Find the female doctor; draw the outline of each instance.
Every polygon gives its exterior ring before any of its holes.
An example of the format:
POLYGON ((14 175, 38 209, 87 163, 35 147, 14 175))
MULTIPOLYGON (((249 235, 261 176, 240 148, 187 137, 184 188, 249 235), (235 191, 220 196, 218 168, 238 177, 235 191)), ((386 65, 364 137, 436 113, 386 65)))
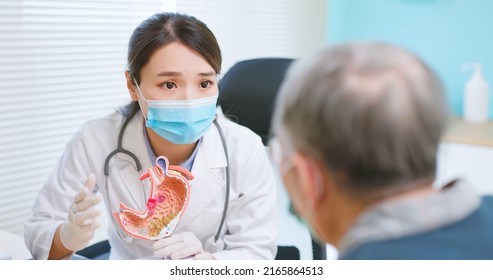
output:
POLYGON ((87 122, 73 137, 38 196, 33 207, 33 216, 25 223, 25 237, 28 248, 36 259, 55 259, 70 258, 72 253, 87 246, 99 226, 97 217, 102 214, 95 206, 103 200, 109 221, 114 221, 110 215, 118 210, 120 202, 138 211, 145 208, 150 189, 141 183, 138 175, 153 166, 157 156, 165 155, 171 164, 187 168, 194 176, 189 203, 172 236, 156 241, 139 240, 126 237, 116 223, 108 223, 108 232, 111 248, 110 259, 133 259, 153 256, 166 259, 194 258, 199 259, 273 259, 276 252, 277 227, 276 220, 276 189, 273 173, 260 138, 250 130, 215 114, 218 91, 217 77, 221 66, 221 52, 215 37, 205 24, 193 17, 179 14, 159 13, 142 22, 134 31, 129 41, 128 58, 128 69, 125 74, 132 103, 106 117, 87 122), (118 153, 110 155, 119 146, 118 153))

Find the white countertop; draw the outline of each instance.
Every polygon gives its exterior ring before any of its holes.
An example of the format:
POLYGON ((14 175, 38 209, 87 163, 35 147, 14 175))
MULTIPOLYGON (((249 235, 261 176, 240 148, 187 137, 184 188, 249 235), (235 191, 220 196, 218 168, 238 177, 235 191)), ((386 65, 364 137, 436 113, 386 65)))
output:
POLYGON ((489 121, 485 123, 481 123, 477 124, 473 123, 469 123, 459 118, 453 118, 448 128, 444 138, 444 142, 457 143, 490 147, 493 147, 493 121, 489 121))

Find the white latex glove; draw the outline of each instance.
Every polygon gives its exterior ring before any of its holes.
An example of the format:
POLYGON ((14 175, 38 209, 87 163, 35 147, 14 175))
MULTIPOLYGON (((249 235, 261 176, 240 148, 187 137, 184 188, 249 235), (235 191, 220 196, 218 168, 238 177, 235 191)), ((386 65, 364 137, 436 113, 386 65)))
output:
MULTIPOLYGON (((201 243, 195 235, 191 232, 180 232, 182 233, 173 234, 172 236, 156 241, 153 245, 154 252, 154 256, 159 258, 176 260, 177 259, 182 259, 197 256, 201 256, 206 254, 210 255, 210 254, 204 251, 201 243)), ((214 257, 211 254, 212 259, 214 257)))
POLYGON ((96 217, 100 216, 101 212, 93 207, 101 201, 101 197, 97 196, 92 193, 95 186, 95 175, 90 173, 84 186, 81 190, 75 197, 69 208, 68 217, 67 221, 62 224, 60 228, 60 238, 63 246, 72 251, 77 251, 86 247, 90 240, 93 238, 95 230, 100 227, 100 224, 96 222, 96 217))
POLYGON ((203 253, 199 254, 194 257, 195 260, 217 260, 213 255, 209 253, 204 251, 203 253))

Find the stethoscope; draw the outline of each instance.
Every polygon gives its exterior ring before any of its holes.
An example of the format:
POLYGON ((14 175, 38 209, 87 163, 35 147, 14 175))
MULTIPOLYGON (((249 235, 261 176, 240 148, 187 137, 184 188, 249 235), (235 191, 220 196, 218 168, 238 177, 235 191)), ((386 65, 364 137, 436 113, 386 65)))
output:
MULTIPOLYGON (((106 199, 108 204, 108 208, 110 212, 112 212, 111 207, 109 196, 108 185, 107 183, 109 175, 109 162, 113 156, 119 153, 125 154, 131 157, 135 163, 137 171, 140 172, 142 171, 142 167, 140 161, 135 154, 127 150, 122 147, 123 136, 126 128, 130 121, 135 115, 139 110, 135 110, 126 118, 119 132, 117 144, 117 148, 113 151, 109 153, 105 160, 104 167, 105 183, 106 199)), ((224 224, 228 209, 229 204, 230 184, 230 178, 229 159, 227 147, 226 142, 223 131, 217 120, 217 115, 213 122, 217 129, 220 135, 223 148, 226 158, 226 195, 223 210, 222 217, 216 234, 213 239, 213 244, 214 246, 217 242, 224 224)), ((114 226, 117 232, 121 239, 128 243, 132 242, 133 238, 121 232, 112 214, 111 219, 114 226)))

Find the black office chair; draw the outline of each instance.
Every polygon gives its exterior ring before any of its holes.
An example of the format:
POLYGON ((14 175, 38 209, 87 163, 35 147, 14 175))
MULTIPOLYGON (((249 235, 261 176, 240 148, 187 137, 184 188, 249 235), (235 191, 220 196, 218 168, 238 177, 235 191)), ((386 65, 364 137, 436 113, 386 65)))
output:
POLYGON ((98 260, 102 260, 107 259, 109 258, 110 248, 111 248, 108 240, 105 240, 98 242, 87 247, 81 250, 76 252, 75 254, 89 259, 98 260))
POLYGON ((249 128, 261 137, 265 146, 267 143, 270 129, 273 110, 277 92, 287 69, 293 60, 285 58, 261 58, 238 62, 224 75, 219 84, 219 95, 218 104, 226 116, 240 124, 249 128))
MULTIPOLYGON (((264 145, 267 145, 271 126, 271 122, 276 96, 285 75, 286 70, 293 61, 292 59, 284 58, 261 58, 257 59, 247 60, 236 63, 232 68, 231 67, 221 80, 219 84, 219 95, 218 104, 221 108, 224 114, 230 119, 240 124, 249 128, 261 137, 264 145)), ((278 253, 275 259, 300 259, 299 249, 293 246, 278 246, 278 253)), ((312 239, 312 243, 313 259, 317 260, 326 259, 326 253, 325 246, 312 239)))

